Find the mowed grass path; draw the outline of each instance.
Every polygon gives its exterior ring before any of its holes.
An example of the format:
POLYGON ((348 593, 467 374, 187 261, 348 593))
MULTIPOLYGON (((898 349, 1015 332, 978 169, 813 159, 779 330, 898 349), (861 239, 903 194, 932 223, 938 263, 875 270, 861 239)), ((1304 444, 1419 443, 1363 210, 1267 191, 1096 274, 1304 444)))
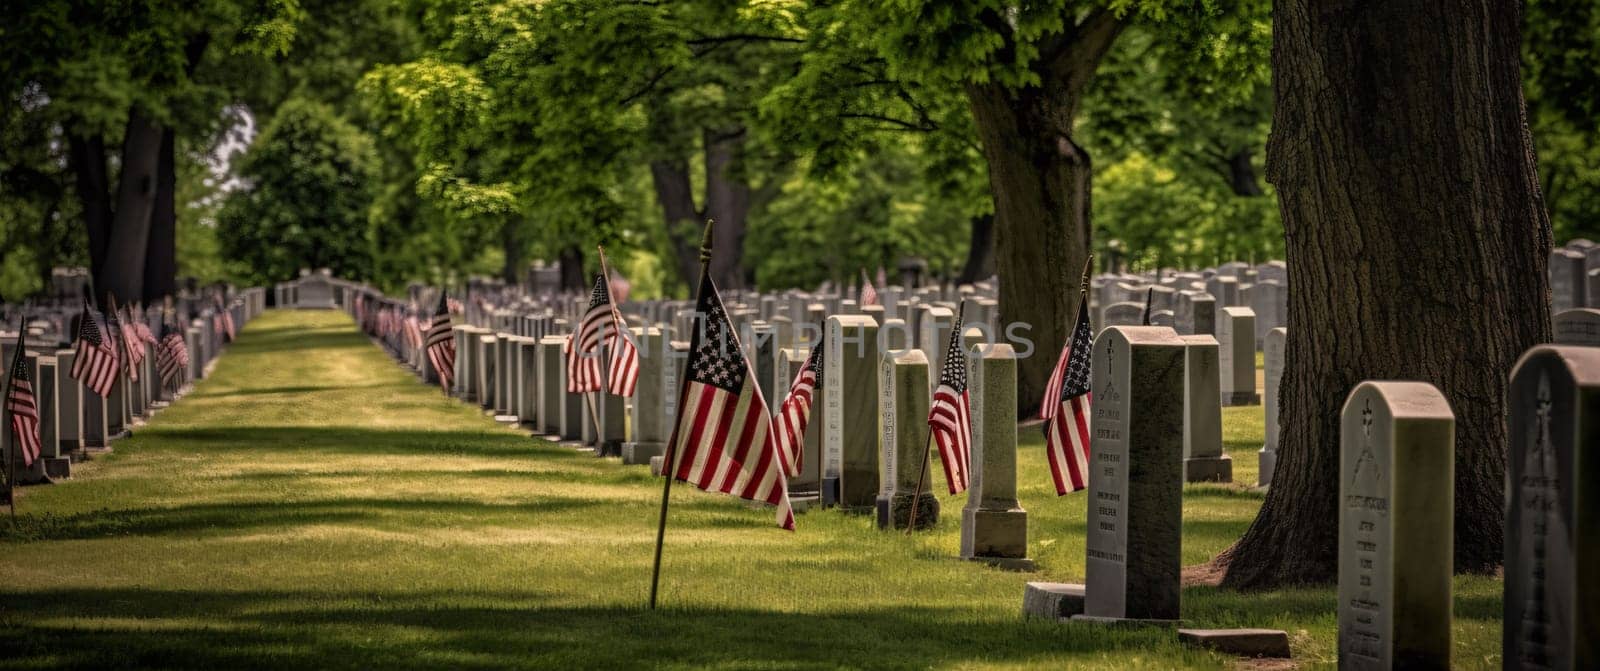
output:
MULTIPOLYGON (((1081 581, 1085 496, 1054 497, 1037 432, 1027 430, 1020 454, 1021 501, 1030 513, 1030 546, 1042 569, 1036 574, 1008 573, 957 560, 961 498, 945 497, 938 529, 914 538, 876 531, 870 519, 821 510, 800 515, 796 534, 775 529, 770 513, 684 487, 675 488, 663 570, 662 611, 644 611, 661 485, 646 469, 584 456, 507 428, 417 382, 335 312, 270 312, 250 325, 197 390, 60 485, 26 489, 19 526, 0 525, 0 667, 375 668, 1120 668, 1227 667, 1230 658, 1180 648, 1170 632, 1026 622, 1019 615, 1022 586, 1028 580, 1081 581)), ((1335 618, 1330 588, 1241 595, 1198 586, 1185 589, 1184 615, 1195 627, 1264 626, 1290 630, 1301 663, 1332 662, 1335 618)), ((1184 564, 1203 563, 1244 531, 1261 496, 1241 486, 1206 485, 1185 490, 1184 564)), ((1497 667, 1499 584, 1491 579, 1460 579, 1457 596, 1457 664, 1497 667)), ((1262 421, 1256 408, 1227 410, 1227 435, 1238 481, 1252 483, 1262 421)))

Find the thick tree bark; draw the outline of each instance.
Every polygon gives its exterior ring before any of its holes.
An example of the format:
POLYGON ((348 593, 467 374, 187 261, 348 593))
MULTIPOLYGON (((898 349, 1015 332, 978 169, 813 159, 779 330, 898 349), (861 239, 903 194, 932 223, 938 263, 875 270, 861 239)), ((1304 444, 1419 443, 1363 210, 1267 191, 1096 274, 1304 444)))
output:
POLYGON ((971 283, 983 280, 995 274, 994 249, 994 214, 986 214, 971 218, 970 229, 969 251, 961 273, 957 283, 971 283))
POLYGON ((106 152, 103 138, 97 135, 89 136, 70 134, 68 138, 68 152, 69 165, 74 174, 75 189, 84 221, 90 261, 90 273, 97 274, 103 265, 111 228, 112 210, 109 193, 110 183, 107 170, 106 152))
POLYGON ((709 268, 713 278, 721 289, 745 288, 749 284, 742 262, 742 254, 748 216, 751 206, 751 188, 740 172, 745 139, 745 129, 740 128, 730 131, 705 130, 704 145, 706 172, 706 216, 716 222, 713 237, 714 253, 709 268))
POLYGON ((1090 191, 1091 167, 1089 154, 1072 140, 1072 125, 1080 97, 1101 60, 1125 26, 1110 10, 1098 9, 1043 46, 1037 70, 1042 85, 1015 90, 998 83, 967 83, 966 92, 988 167, 995 208, 995 265, 1000 277, 1001 323, 1029 327, 1016 333, 1031 340, 1035 351, 1018 361, 1018 412, 1021 417, 1034 416, 1057 353, 1067 340, 1079 302, 1080 273, 1090 248, 1090 191))
POLYGON ((699 268, 698 246, 703 223, 702 216, 695 204, 687 161, 679 158, 651 161, 651 174, 658 201, 662 208, 665 230, 673 249, 675 265, 684 286, 692 290, 698 280, 699 268))
POLYGON ((1285 227, 1291 292, 1278 469, 1263 507, 1248 532, 1220 561, 1229 564, 1224 586, 1255 588, 1332 581, 1337 563, 1339 409, 1352 386, 1366 379, 1417 379, 1440 387, 1456 413, 1455 556, 1458 571, 1488 571, 1502 560, 1506 379, 1517 356, 1550 336, 1546 258, 1551 242, 1521 100, 1518 32, 1520 3, 1401 0, 1386 2, 1282 0, 1274 5, 1273 62, 1276 108, 1268 155, 1268 178, 1277 188, 1285 227))
POLYGON ((163 297, 176 294, 177 265, 176 260, 176 199, 175 132, 170 128, 164 128, 162 134, 156 184, 156 194, 152 212, 145 262, 142 300, 147 305, 158 305, 163 297))
POLYGON ((163 133, 161 127, 137 108, 130 112, 123 145, 121 172, 119 176, 117 202, 103 263, 95 276, 97 298, 103 299, 109 292, 121 303, 143 295, 144 266, 156 193, 157 174, 163 133))
POLYGON ((584 255, 581 248, 575 245, 562 249, 558 255, 558 261, 562 290, 581 291, 586 291, 591 288, 593 277, 588 277, 584 267, 584 255))

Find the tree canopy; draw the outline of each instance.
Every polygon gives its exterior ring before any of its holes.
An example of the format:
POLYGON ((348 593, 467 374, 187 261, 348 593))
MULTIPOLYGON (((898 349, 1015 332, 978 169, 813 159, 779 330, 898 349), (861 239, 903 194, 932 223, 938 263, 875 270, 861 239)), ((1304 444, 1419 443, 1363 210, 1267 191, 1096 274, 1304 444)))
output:
MULTIPOLYGON (((78 265, 128 275, 165 245, 176 249, 173 269, 147 268, 137 275, 261 282, 319 263, 388 288, 488 274, 515 277, 535 258, 562 264, 568 283, 579 283, 600 242, 667 294, 687 292, 699 227, 706 217, 719 220, 717 280, 726 286, 811 287, 917 257, 942 279, 967 281, 1009 271, 1047 244, 1028 242, 1030 232, 1047 233, 1130 268, 1185 267, 1282 255, 1283 238, 1276 193, 1261 177, 1271 106, 1268 4, 1262 0, 1063 0, 1026 4, 940 0, 623 3, 597 1, 264 0, 181 3, 94 3, 56 0, 8 5, 0 25, 0 176, 0 296, 41 292, 53 266, 78 265), (1014 162, 1032 146, 1067 159, 1061 164, 1014 162), (1030 201, 1072 217, 1039 221, 1027 215, 1030 201), (105 253, 141 241, 140 264, 105 253), (171 189, 137 190, 143 173, 171 189), (263 250, 250 242, 295 238, 263 250), (307 155, 290 148, 303 140, 317 148, 307 155)), ((1596 4, 1534 0, 1524 16, 1525 94, 1544 194, 1559 239, 1600 234, 1600 160, 1596 29, 1596 4)), ((1055 321, 1064 307, 1038 304, 1020 316, 1055 321)), ((125 288, 158 295, 168 284, 150 278, 125 288)))

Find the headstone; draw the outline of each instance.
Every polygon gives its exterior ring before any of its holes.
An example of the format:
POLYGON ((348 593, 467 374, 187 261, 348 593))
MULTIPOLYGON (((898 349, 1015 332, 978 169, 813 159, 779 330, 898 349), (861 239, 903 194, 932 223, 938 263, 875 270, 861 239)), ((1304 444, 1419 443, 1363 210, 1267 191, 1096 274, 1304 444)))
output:
POLYGON ((1557 313, 1586 305, 1586 258, 1584 253, 1568 249, 1556 249, 1550 253, 1548 270, 1551 287, 1551 313, 1557 313))
POLYGON ((1552 320, 1554 343, 1558 344, 1600 347, 1600 309, 1584 308, 1574 308, 1555 313, 1552 320))
POLYGON ((1285 364, 1286 328, 1278 327, 1268 331, 1264 340, 1264 367, 1265 442, 1258 454, 1259 473, 1258 486, 1270 486, 1275 470, 1280 433, 1281 383, 1285 364))
POLYGON ((1182 506, 1182 423, 1185 342, 1166 327, 1114 327, 1104 330, 1093 344, 1092 367, 1091 474, 1089 481, 1085 610, 1083 619, 1177 620, 1180 615, 1180 591, 1182 506))
POLYGON ((495 335, 486 330, 474 338, 474 355, 477 374, 475 378, 474 393, 482 408, 493 411, 496 404, 499 368, 497 359, 498 341, 495 335))
POLYGON ((1222 437, 1221 406, 1218 377, 1219 365, 1218 356, 1219 346, 1217 340, 1209 335, 1180 336, 1185 344, 1183 447, 1184 478, 1186 482, 1232 482, 1232 458, 1223 453, 1222 437))
POLYGON ((851 511, 868 512, 874 508, 878 489, 878 444, 876 402, 878 395, 878 377, 877 324, 869 317, 858 315, 837 315, 828 318, 824 364, 823 404, 826 408, 824 422, 823 503, 830 503, 829 488, 837 488, 837 505, 851 511))
POLYGON ((942 371, 951 331, 955 326, 955 313, 948 308, 928 305, 920 308, 918 339, 918 346, 923 352, 929 363, 931 370, 936 371, 930 381, 930 391, 937 382, 938 371, 942 371))
POLYGON ((929 429, 927 422, 930 401, 927 391, 928 361, 919 349, 885 353, 881 359, 879 385, 881 465, 879 494, 876 502, 877 524, 879 529, 905 529, 909 525, 911 508, 916 505, 916 529, 932 528, 939 519, 939 503, 931 491, 932 482, 927 476, 930 470, 925 454, 929 429), (919 484, 922 489, 918 497, 919 484))
POLYGON ((548 436, 559 436, 561 432, 561 420, 563 411, 562 398, 565 394, 564 378, 564 359, 562 348, 567 340, 567 336, 545 336, 538 341, 538 360, 536 364, 537 395, 539 428, 540 432, 548 436))
POLYGON ((1450 668, 1453 558, 1454 418, 1446 399, 1432 386, 1422 382, 1366 381, 1353 389, 1341 413, 1340 506, 1338 552, 1338 652, 1341 669, 1443 669, 1450 668))
POLYGON ((1142 325, 1144 313, 1144 307, 1143 303, 1127 302, 1119 302, 1107 306, 1102 313, 1101 328, 1112 326, 1135 326, 1142 325))
POLYGON ((1176 330, 1183 335, 1215 334, 1216 304, 1215 298, 1205 292, 1185 291, 1178 294, 1175 316, 1176 330))
POLYGON ((1224 406, 1259 405, 1260 398, 1255 389, 1255 371, 1254 314, 1249 308, 1237 307, 1225 307, 1218 310, 1217 339, 1220 347, 1219 354, 1220 386, 1224 406))
POLYGON ((518 373, 515 392, 516 404, 514 411, 520 425, 538 433, 538 377, 537 373, 538 351, 538 340, 530 336, 518 336, 513 343, 517 350, 516 360, 518 373))
POLYGON ((1600 565, 1600 460, 1596 421, 1600 419, 1600 348, 1540 345, 1528 351, 1512 371, 1508 393, 1511 406, 1508 424, 1511 442, 1507 462, 1507 496, 1502 633, 1504 668, 1533 669, 1600 669, 1600 582, 1593 569, 1600 565))
POLYGON ((648 464, 650 457, 663 455, 670 419, 662 412, 666 396, 676 393, 676 389, 669 390, 662 379, 669 354, 668 341, 659 328, 636 329, 639 351, 638 380, 631 406, 630 422, 632 430, 630 440, 622 445, 622 459, 624 464, 648 464))
POLYGON ((962 512, 961 543, 960 550, 962 559, 984 562, 1005 569, 1031 571, 1035 567, 1027 552, 1027 514, 1016 498, 1017 422, 1017 358, 1010 343, 982 344, 968 355, 967 381, 972 432, 968 498, 962 512))
POLYGON ((72 349, 56 350, 57 368, 58 410, 60 453, 66 455, 72 455, 83 449, 83 412, 85 391, 83 385, 70 376, 76 354, 72 349))

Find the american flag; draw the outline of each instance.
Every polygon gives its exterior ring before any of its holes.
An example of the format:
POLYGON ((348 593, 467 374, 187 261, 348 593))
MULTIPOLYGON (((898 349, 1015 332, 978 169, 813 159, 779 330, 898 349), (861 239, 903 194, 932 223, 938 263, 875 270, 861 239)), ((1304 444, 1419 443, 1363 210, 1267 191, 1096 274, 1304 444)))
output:
POLYGON ((821 342, 814 346, 792 383, 786 396, 780 405, 776 418, 777 422, 774 439, 779 450, 787 456, 790 467, 786 475, 797 476, 803 465, 803 454, 804 438, 815 393, 822 386, 823 351, 821 342))
POLYGON ((935 441, 939 447, 941 461, 944 465, 949 493, 958 495, 969 487, 971 427, 969 398, 967 384, 967 360, 960 333, 961 313, 957 313, 956 327, 952 331, 938 385, 934 392, 928 421, 935 441))
POLYGON ((1089 433, 1091 399, 1090 382, 1092 337, 1087 313, 1086 300, 1080 302, 1080 308, 1072 336, 1060 355, 1047 385, 1045 398, 1041 401, 1040 416, 1045 420, 1044 429, 1048 461, 1058 496, 1086 488, 1088 483, 1089 433))
POLYGON ((144 344, 134 323, 133 314, 131 311, 124 313, 120 321, 121 340, 124 347, 124 357, 127 371, 131 380, 137 382, 139 378, 139 367, 146 355, 144 344))
POLYGON ((71 375, 100 397, 107 397, 112 389, 119 365, 119 357, 110 336, 102 328, 86 298, 80 320, 76 348, 76 355, 71 375))
POLYGON ((878 294, 872 283, 867 276, 865 269, 861 269, 862 283, 859 300, 859 305, 862 307, 879 304, 879 299, 878 294))
POLYGON ((213 318, 214 331, 219 335, 226 335, 226 342, 232 342, 235 338, 235 324, 230 311, 225 306, 222 298, 218 296, 214 298, 215 312, 213 318))
POLYGON ((621 327, 621 316, 615 316, 618 323, 608 345, 610 356, 608 371, 608 390, 614 396, 632 397, 636 389, 639 375, 639 352, 630 331, 621 327))
POLYGON ((25 331, 20 334, 17 341, 5 403, 5 410, 9 413, 13 442, 18 446, 24 467, 30 467, 41 454, 41 442, 39 434, 39 419, 36 400, 29 369, 25 356, 25 331))
POLYGON ((599 391, 606 386, 600 364, 599 351, 601 344, 615 335, 615 323, 611 311, 609 288, 604 276, 598 274, 587 309, 567 347, 568 391, 574 393, 599 391))
POLYGON ((453 382, 456 351, 447 299, 442 296, 426 335, 426 349, 428 357, 438 376, 442 386, 447 394, 453 382))
POLYGON ((792 470, 786 455, 779 450, 773 436, 770 413, 712 281, 703 275, 698 292, 697 310, 705 326, 693 334, 686 366, 686 374, 668 454, 672 476, 706 491, 730 494, 746 500, 775 505, 778 526, 793 531, 794 517, 788 496, 785 474, 792 470))
POLYGON ((156 365, 164 385, 171 385, 174 380, 189 364, 189 356, 185 339, 182 332, 163 319, 162 328, 162 337, 157 346, 156 365))
POLYGON ((413 350, 422 348, 424 340, 419 319, 415 314, 408 314, 404 320, 404 333, 406 341, 413 350))

